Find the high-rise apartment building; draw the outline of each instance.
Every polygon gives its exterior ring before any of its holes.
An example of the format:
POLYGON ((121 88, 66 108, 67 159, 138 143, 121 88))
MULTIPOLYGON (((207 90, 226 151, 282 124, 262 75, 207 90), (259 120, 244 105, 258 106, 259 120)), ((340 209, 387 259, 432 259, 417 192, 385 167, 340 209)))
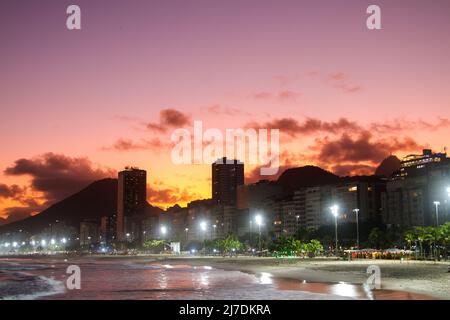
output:
POLYGON ((117 223, 117 236, 120 241, 132 241, 140 237, 135 229, 138 229, 133 222, 133 218, 137 216, 142 215, 145 209, 146 201, 146 171, 131 167, 119 172, 118 178, 118 190, 117 223))
POLYGON ((236 205, 237 191, 237 187, 244 184, 244 164, 238 160, 230 160, 224 157, 212 164, 212 198, 215 203, 221 205, 229 205, 233 206, 236 205))

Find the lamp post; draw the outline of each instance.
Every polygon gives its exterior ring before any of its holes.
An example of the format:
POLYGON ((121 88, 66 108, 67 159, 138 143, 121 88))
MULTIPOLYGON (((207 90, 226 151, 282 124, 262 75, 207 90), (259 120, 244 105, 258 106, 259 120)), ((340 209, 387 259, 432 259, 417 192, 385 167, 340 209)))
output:
MULTIPOLYGON (((167 227, 163 225, 163 226, 160 227, 161 238, 164 240, 167 233, 167 227)), ((164 241, 163 245, 164 251, 166 250, 166 246, 164 241)))
POLYGON ((164 239, 165 239, 165 237, 167 233, 167 227, 165 226, 161 226, 160 228, 161 238, 164 239))
POLYGON ((202 221, 201 223, 200 221, 200 227, 203 233, 203 245, 204 243, 203 249, 205 256, 206 254, 206 235, 207 225, 206 221, 202 221))
POLYGON ((438 201, 434 201, 436 216, 436 226, 439 226, 439 208, 440 202, 438 201))
POLYGON ((356 220, 357 236, 357 247, 359 250, 359 213, 360 209, 358 208, 354 209, 353 212, 355 212, 356 216, 356 220))
POLYGON ((259 249, 260 253, 262 251, 261 238, 261 226, 263 222, 262 216, 258 214, 255 218, 255 221, 258 226, 259 238, 259 249))
POLYGON ((337 220, 339 207, 336 205, 332 205, 334 206, 330 207, 332 213, 335 219, 335 251, 336 257, 338 254, 338 241, 337 224, 337 220))
POLYGON ((188 234, 189 228, 185 228, 186 244, 188 241, 188 234))
POLYGON ((296 227, 295 230, 297 234, 299 229, 298 226, 299 217, 301 217, 299 215, 294 216, 296 217, 296 227))
POLYGON ((251 218, 250 221, 250 238, 249 236, 250 240, 250 245, 252 248, 252 224, 253 222, 251 218))

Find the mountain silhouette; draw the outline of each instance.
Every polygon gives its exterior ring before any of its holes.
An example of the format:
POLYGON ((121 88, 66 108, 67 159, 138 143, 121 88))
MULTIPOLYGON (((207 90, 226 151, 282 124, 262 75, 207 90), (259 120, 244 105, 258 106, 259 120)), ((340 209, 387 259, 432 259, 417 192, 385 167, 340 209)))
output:
POLYGON ((291 168, 284 171, 278 179, 277 183, 282 186, 285 195, 291 195, 294 191, 299 189, 303 187, 307 187, 330 184, 339 183, 340 177, 319 167, 313 166, 302 166, 304 167, 291 168))
MULTIPOLYGON (((0 232, 16 232, 22 229, 24 232, 35 233, 40 232, 50 224, 57 220, 64 221, 67 226, 71 226, 78 229, 81 221, 88 219, 90 220, 99 219, 103 216, 110 216, 117 213, 117 199, 118 179, 108 178, 96 181, 80 191, 56 203, 38 214, 28 218, 5 225, 0 226, 0 232)), ((146 214, 149 215, 164 211, 147 203, 146 214)))
POLYGON ((380 176, 389 177, 396 171, 400 170, 400 166, 401 162, 395 155, 391 155, 382 161, 375 171, 375 175, 380 176))

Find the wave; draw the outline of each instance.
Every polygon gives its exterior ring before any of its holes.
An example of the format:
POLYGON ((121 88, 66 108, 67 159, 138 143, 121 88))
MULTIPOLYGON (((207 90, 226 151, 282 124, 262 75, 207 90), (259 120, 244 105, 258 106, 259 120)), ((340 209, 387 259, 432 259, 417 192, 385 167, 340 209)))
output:
POLYGON ((32 300, 48 296, 65 293, 65 287, 63 282, 43 276, 32 275, 24 272, 15 272, 0 270, 0 277, 1 281, 0 286, 0 300, 32 300))

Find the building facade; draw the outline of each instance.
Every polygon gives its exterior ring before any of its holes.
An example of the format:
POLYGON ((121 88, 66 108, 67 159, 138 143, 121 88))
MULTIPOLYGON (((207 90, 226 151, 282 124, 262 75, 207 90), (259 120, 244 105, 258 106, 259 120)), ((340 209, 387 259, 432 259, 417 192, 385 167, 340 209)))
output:
POLYGON ((118 179, 118 194, 117 217, 117 236, 119 241, 133 241, 140 238, 141 228, 141 220, 137 218, 143 215, 146 204, 146 182, 147 180, 146 171, 131 167, 119 172, 118 179))
POLYGON ((387 183, 386 190, 382 197, 383 207, 383 221, 388 224, 398 225, 407 227, 416 226, 435 226, 439 221, 439 224, 449 221, 450 201, 449 193, 447 189, 450 187, 450 160, 445 153, 433 153, 430 149, 425 149, 421 155, 409 155, 402 160, 400 170, 394 174, 387 183))
POLYGON ((229 205, 233 206, 236 205, 237 191, 238 186, 244 185, 244 164, 238 160, 231 160, 224 157, 212 164, 212 198, 215 203, 219 205, 229 205))

